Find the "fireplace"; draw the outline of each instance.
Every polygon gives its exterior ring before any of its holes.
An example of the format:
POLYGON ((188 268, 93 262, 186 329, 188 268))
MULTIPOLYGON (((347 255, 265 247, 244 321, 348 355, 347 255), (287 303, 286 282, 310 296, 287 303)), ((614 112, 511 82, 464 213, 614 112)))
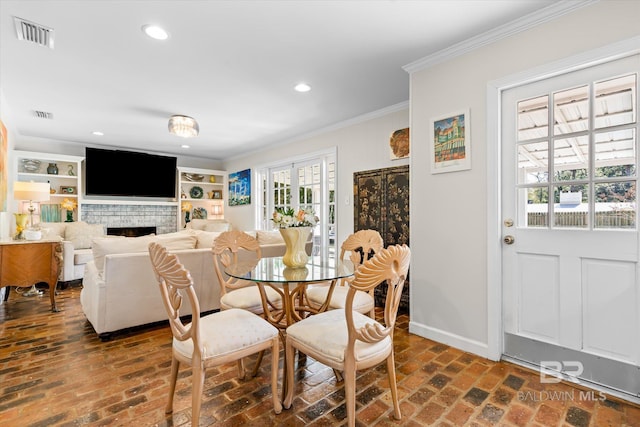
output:
POLYGON ((107 235, 121 236, 130 237, 137 237, 152 234, 156 234, 156 226, 144 226, 142 227, 107 227, 107 235))

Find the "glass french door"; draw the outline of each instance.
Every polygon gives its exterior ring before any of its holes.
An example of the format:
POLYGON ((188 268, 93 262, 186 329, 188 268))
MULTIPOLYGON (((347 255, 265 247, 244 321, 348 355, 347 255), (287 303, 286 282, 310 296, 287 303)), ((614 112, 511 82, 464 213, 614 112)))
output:
POLYGON ((313 229, 314 255, 335 256, 335 172, 336 168, 334 156, 323 156, 317 158, 266 168, 260 172, 260 193, 262 197, 259 222, 262 229, 273 229, 271 218, 275 208, 312 209, 320 219, 320 224, 313 229))

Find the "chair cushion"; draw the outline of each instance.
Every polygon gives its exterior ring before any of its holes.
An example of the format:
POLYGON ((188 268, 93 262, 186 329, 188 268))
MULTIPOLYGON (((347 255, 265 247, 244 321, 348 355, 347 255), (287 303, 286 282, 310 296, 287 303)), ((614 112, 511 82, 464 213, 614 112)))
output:
MULTIPOLYGON (((267 341, 278 336, 278 330, 262 318, 245 310, 237 309, 229 309, 204 316, 200 320, 200 333, 201 343, 205 350, 204 358, 223 356, 253 345, 267 341)), ((180 341, 173 339, 173 349, 183 355, 190 358, 193 352, 193 340, 180 341)))
MULTIPOLYGON (((228 292, 220 298, 220 303, 223 310, 234 308, 247 310, 253 313, 259 314, 263 313, 263 308, 260 293, 257 285, 253 284, 246 287, 228 292)), ((265 286, 265 292, 269 301, 271 301, 277 307, 281 307, 281 297, 276 291, 268 286, 265 286)))
MULTIPOLYGON (((288 327, 286 331, 287 340, 292 339, 301 343, 318 353, 325 355, 330 360, 337 363, 344 363, 344 356, 348 340, 348 332, 344 309, 336 309, 308 317, 288 327)), ((392 350, 392 338, 388 336, 375 343, 367 343, 360 341, 355 342, 355 361, 364 361, 368 359, 384 357, 392 350)), ((365 325, 378 322, 362 313, 354 312, 354 325, 358 328, 365 325)))
MULTIPOLYGON (((360 313, 369 313, 375 306, 375 299, 367 292, 357 291, 354 298, 353 309, 354 310, 360 313)), ((346 298, 349 287, 347 286, 336 286, 333 291, 330 306, 331 309, 344 309, 346 305, 346 298)), ((307 293, 309 300, 318 305, 322 305, 326 300, 329 289, 329 286, 317 286, 308 288, 307 293)))

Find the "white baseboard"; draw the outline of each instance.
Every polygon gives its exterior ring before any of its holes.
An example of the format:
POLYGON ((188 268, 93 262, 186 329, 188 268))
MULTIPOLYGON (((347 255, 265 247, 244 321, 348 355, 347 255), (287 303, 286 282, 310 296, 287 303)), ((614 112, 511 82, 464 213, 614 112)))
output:
POLYGON ((489 354, 488 344, 450 333, 450 332, 431 327, 411 321, 409 322, 409 332, 428 339, 480 356, 485 358, 490 359, 489 354))

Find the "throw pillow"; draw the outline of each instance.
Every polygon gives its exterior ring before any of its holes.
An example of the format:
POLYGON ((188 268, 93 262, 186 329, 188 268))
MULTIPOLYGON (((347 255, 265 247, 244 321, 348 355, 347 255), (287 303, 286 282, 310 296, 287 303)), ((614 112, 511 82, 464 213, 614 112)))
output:
POLYGON ((221 233, 219 232, 212 232, 201 230, 192 230, 197 239, 196 248, 212 248, 214 241, 221 233))
POLYGON ((78 222, 68 222, 65 231, 65 240, 70 241, 73 245, 75 249, 87 249, 92 247, 92 239, 105 236, 105 227, 101 224, 90 224, 80 221, 78 222))
POLYGON ((257 230, 256 235, 258 241, 260 245, 275 244, 281 244, 285 242, 282 236, 278 230, 273 231, 257 230))
POLYGON ((63 240, 65 236, 65 229, 68 223, 62 222, 57 222, 45 223, 41 222, 39 225, 43 233, 43 239, 59 239, 63 240))
POLYGON ((171 233, 157 235, 155 241, 166 247, 170 251, 190 249, 195 249, 197 242, 197 237, 191 233, 179 232, 171 233))
POLYGON ((93 251, 94 261, 98 272, 102 273, 104 270, 105 256, 110 254, 123 253, 132 253, 147 252, 149 243, 155 240, 156 236, 152 235, 145 235, 147 236, 135 237, 128 237, 116 239, 108 238, 98 238, 93 240, 92 251, 93 251))
POLYGON ((200 230, 220 232, 231 230, 231 225, 228 221, 220 219, 214 219, 210 220, 204 219, 192 219, 188 225, 190 229, 196 230, 200 230))

